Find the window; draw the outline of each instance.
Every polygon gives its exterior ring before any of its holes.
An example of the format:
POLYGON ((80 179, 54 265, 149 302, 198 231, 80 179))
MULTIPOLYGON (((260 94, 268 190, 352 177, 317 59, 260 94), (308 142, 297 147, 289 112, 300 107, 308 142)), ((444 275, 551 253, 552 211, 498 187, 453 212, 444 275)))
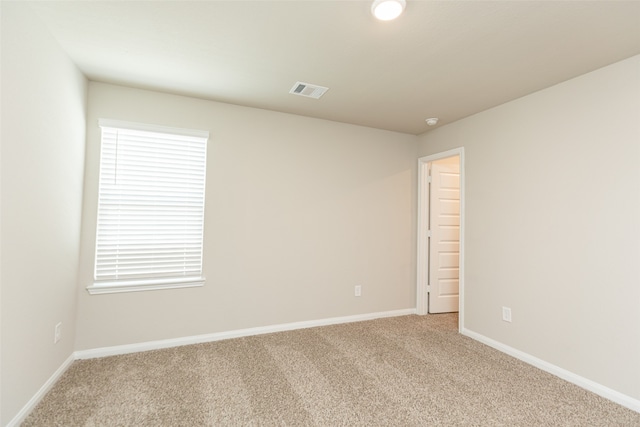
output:
POLYGON ((102 131, 94 283, 87 288, 91 294, 199 286, 203 285, 202 269, 206 156, 208 132, 167 128, 101 119, 99 123, 102 131))

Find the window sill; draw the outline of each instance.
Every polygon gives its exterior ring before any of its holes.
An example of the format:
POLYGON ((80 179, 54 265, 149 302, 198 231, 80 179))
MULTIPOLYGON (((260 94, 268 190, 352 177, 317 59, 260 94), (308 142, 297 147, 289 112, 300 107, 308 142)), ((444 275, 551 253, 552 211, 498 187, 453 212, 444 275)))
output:
POLYGON ((122 281, 100 282, 95 282, 86 288, 90 295, 107 294, 129 292, 151 291, 155 290, 172 289, 196 287, 203 287, 205 280, 203 277, 195 277, 193 278, 159 279, 153 280, 122 281))

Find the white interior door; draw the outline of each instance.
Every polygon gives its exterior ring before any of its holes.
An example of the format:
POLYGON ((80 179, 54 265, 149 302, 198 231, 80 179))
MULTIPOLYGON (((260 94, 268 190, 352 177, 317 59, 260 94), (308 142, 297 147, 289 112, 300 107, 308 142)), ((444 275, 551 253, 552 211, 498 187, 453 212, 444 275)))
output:
POLYGON ((460 175, 459 156, 431 162, 431 181, 429 199, 429 226, 430 230, 429 249, 429 271, 428 284, 429 296, 428 309, 429 313, 457 312, 459 305, 459 270, 460 248, 460 175))

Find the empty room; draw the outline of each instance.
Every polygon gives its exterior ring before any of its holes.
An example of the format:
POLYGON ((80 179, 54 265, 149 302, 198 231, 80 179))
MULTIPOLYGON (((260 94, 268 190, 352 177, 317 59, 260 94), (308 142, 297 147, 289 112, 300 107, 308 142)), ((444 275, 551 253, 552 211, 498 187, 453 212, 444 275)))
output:
POLYGON ((640 426, 640 1, 328 0, 292 1, 35 1, 1 0, 0 303, 0 427, 35 426, 400 425, 503 425, 640 426))

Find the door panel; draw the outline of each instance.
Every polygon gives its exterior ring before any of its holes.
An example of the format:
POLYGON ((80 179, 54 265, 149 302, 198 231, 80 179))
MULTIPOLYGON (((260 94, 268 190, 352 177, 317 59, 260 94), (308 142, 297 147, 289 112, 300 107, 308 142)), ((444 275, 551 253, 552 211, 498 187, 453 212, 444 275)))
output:
MULTIPOLYGON (((457 252, 453 253, 449 252, 444 253, 440 251, 439 256, 439 268, 442 274, 439 275, 440 279, 444 277, 448 274, 458 273, 454 270, 458 269, 458 259, 459 257, 457 252)), ((445 277, 448 278, 454 278, 452 277, 445 277)))
MULTIPOLYGON (((439 286, 441 295, 452 296, 457 296, 458 294, 459 282, 457 278, 456 279, 452 279, 440 280, 439 286)), ((457 306, 455 310, 457 312, 457 306)))
POLYGON ((431 166, 430 209, 430 224, 431 236, 429 244, 429 313, 457 312, 459 297, 459 250, 460 220, 459 157, 453 157, 432 162, 431 166))

